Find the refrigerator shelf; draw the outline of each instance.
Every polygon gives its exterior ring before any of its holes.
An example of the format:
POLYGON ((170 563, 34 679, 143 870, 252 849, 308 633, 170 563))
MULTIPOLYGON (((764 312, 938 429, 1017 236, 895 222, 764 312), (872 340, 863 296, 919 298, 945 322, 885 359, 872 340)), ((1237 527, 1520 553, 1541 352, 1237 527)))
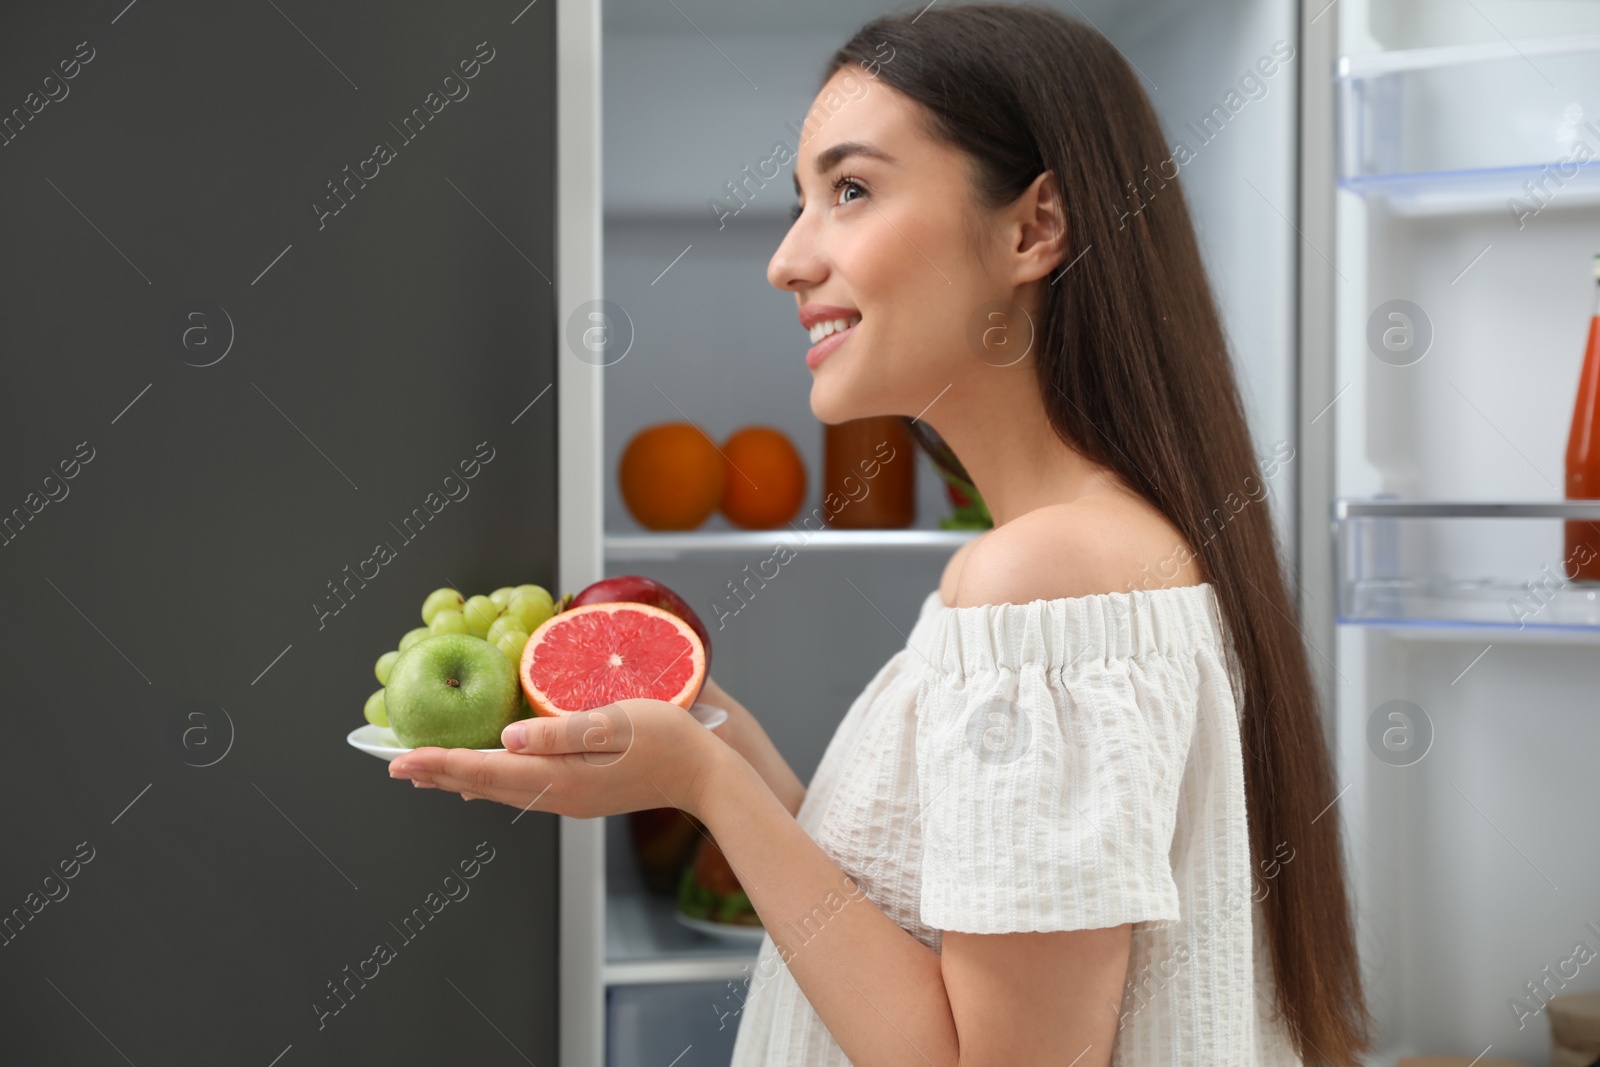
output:
POLYGON ((1396 51, 1340 58, 1336 71, 1338 185, 1360 196, 1382 198, 1399 214, 1427 214, 1497 210, 1535 214, 1549 204, 1572 206, 1600 201, 1600 132, 1600 35, 1587 35, 1396 51))
POLYGON ((606 986, 703 981, 743 980, 754 965, 757 947, 722 941, 693 931, 674 920, 674 901, 650 895, 638 886, 613 886, 607 895, 603 979, 606 986))
MULTIPOLYGON (((1557 188, 1548 176, 1557 164, 1545 163, 1471 170, 1362 175, 1339 179, 1339 187, 1358 196, 1384 199, 1394 214, 1410 217, 1507 211, 1514 217, 1536 215, 1542 206, 1540 200, 1530 197, 1524 183, 1548 182, 1551 189, 1557 188)), ((1600 164, 1592 162, 1567 167, 1568 177, 1559 185, 1559 198, 1540 196, 1566 207, 1591 206, 1600 202, 1600 164)), ((1596 136, 1596 148, 1600 150, 1600 136, 1596 136)))
POLYGON ((1563 559, 1566 521, 1600 521, 1600 500, 1500 502, 1338 498, 1333 503, 1338 624, 1383 627, 1441 639, 1484 637, 1491 640, 1578 641, 1600 640, 1600 582, 1570 581, 1571 561, 1563 559))
POLYGON ((1564 633, 1580 639, 1600 640, 1600 583, 1586 586, 1576 584, 1541 594, 1540 600, 1530 600, 1526 588, 1508 582, 1459 580, 1377 579, 1353 582, 1342 591, 1338 624, 1434 631, 1426 636, 1503 640, 1522 635, 1534 640, 1548 640, 1564 633))
POLYGON ((604 543, 606 562, 656 561, 709 556, 725 553, 771 552, 778 544, 798 551, 854 552, 899 549, 952 551, 975 536, 980 531, 923 529, 861 530, 829 529, 815 531, 786 528, 764 531, 694 531, 679 533, 607 533, 604 543))
POLYGON ((1506 501, 1434 501, 1377 497, 1373 498, 1337 498, 1333 503, 1333 516, 1336 523, 1350 519, 1535 519, 1540 518, 1600 521, 1600 500, 1506 501))

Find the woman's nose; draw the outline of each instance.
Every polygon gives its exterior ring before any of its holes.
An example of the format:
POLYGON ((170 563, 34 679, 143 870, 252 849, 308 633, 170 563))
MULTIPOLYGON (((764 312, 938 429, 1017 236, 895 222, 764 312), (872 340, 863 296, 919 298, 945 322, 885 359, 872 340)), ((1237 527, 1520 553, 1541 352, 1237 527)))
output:
POLYGON ((827 273, 824 259, 816 247, 811 229, 803 214, 790 228, 769 262, 767 273, 769 283, 780 290, 795 291, 817 287, 825 278, 827 273))

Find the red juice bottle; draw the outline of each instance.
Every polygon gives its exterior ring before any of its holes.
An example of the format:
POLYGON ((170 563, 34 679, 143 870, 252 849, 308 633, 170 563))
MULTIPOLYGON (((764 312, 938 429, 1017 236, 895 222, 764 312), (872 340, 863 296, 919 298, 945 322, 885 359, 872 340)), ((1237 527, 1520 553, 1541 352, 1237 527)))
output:
MULTIPOLYGON (((1596 294, 1566 454, 1566 498, 1571 499, 1600 500, 1600 253, 1594 259, 1596 294)), ((1571 580, 1600 582, 1600 522, 1571 520, 1565 523, 1566 533, 1564 569, 1571 580)))

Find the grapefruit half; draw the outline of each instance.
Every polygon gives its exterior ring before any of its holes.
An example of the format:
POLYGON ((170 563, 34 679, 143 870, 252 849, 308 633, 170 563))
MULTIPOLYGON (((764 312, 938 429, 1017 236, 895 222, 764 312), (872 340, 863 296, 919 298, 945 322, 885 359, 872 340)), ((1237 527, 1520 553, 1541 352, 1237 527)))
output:
POLYGON ((672 613, 649 605, 631 602, 608 602, 568 608, 547 620, 530 635, 522 655, 518 676, 528 703, 537 714, 549 716, 586 711, 629 698, 655 698, 687 709, 692 706, 706 676, 705 646, 688 623, 672 613))

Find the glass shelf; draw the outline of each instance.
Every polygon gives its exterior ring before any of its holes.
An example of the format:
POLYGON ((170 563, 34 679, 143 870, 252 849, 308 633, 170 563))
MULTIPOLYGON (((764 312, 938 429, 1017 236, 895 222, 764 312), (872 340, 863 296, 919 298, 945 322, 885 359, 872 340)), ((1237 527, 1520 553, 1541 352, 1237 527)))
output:
POLYGON ((1362 196, 1384 198, 1400 213, 1421 214, 1507 208, 1513 197, 1535 210, 1546 204, 1600 203, 1600 155, 1600 35, 1585 35, 1386 52, 1341 58, 1336 71, 1339 187, 1362 196))
POLYGON ((788 528, 764 531, 694 531, 679 533, 608 533, 603 541, 607 562, 657 561, 734 552, 769 551, 781 543, 799 552, 820 551, 869 551, 889 549, 952 551, 983 531, 912 529, 873 530, 824 529, 816 532, 788 528))
POLYGON ((757 945, 710 937, 685 927, 674 918, 675 904, 671 898, 653 896, 641 888, 614 885, 607 895, 605 923, 606 956, 603 972, 606 986, 680 982, 734 980, 746 978, 756 959, 757 945))
POLYGON ((1600 501, 1482 502, 1377 499, 1336 499, 1333 508, 1339 623, 1409 630, 1415 636, 1462 637, 1486 634, 1502 640, 1515 635, 1534 640, 1600 640, 1600 582, 1575 582, 1566 577, 1564 521, 1600 521, 1600 501))
MULTIPOLYGON (((1546 175, 1556 164, 1545 164, 1469 170, 1361 175, 1339 179, 1339 187, 1362 197, 1384 199, 1396 214, 1414 217, 1479 212, 1488 210, 1507 211, 1513 218, 1536 215, 1541 209, 1539 201, 1530 197, 1523 185, 1528 182, 1550 182, 1548 187, 1559 192, 1559 198, 1547 197, 1545 202, 1571 206, 1600 204, 1600 162, 1569 166, 1570 175, 1558 188, 1546 175), (1514 199, 1523 205, 1512 212, 1507 203, 1514 199)), ((1600 156, 1600 134, 1596 134, 1594 146, 1600 156)))

